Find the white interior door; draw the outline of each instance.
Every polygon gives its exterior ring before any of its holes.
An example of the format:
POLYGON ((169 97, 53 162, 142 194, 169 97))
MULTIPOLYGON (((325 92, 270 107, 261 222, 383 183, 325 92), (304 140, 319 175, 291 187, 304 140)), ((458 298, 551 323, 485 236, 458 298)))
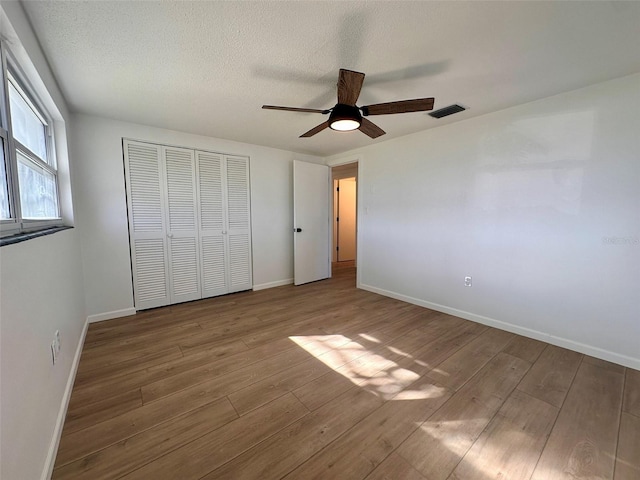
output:
POLYGON ((294 217, 294 284, 298 285, 327 278, 330 276, 329 212, 330 171, 327 166, 298 161, 294 161, 293 169, 294 217))
POLYGON ((347 178, 339 180, 338 203, 338 243, 339 249, 337 252, 338 261, 348 261, 356 259, 356 178, 347 178))

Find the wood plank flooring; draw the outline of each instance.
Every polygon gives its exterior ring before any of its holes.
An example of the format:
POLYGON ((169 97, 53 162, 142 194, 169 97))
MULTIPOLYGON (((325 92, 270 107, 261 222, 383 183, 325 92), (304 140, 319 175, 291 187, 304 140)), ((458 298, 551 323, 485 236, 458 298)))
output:
POLYGON ((297 287, 290 286, 226 296, 142 312, 134 316, 90 325, 87 335, 53 473, 54 479, 347 479, 388 480, 545 479, 640 479, 640 372, 540 342, 356 289, 354 267, 340 264, 332 279, 297 287))

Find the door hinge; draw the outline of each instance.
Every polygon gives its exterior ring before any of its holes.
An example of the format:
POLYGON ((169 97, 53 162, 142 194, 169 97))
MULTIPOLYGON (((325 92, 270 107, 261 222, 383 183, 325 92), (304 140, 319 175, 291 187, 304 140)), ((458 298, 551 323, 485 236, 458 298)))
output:
POLYGON ((339 246, 338 247, 337 245, 336 250, 339 251, 339 246))
POLYGON ((338 218, 337 216, 336 221, 339 222, 339 217, 338 218))
POLYGON ((339 192, 339 187, 338 188, 337 186, 336 191, 339 192))

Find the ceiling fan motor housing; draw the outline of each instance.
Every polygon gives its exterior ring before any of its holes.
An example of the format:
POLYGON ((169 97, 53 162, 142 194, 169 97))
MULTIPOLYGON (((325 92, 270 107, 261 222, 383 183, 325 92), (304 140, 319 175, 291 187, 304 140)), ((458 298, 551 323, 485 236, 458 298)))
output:
POLYGON ((328 121, 330 128, 341 131, 358 129, 362 122, 362 116, 358 107, 349 105, 337 103, 332 110, 328 121), (342 125, 349 125, 350 122, 355 122, 355 126, 347 128, 342 127, 342 125))

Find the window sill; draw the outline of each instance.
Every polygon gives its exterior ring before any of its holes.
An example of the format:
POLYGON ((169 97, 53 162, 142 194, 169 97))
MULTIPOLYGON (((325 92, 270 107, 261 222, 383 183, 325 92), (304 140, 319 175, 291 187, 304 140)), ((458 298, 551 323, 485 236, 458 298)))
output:
POLYGON ((34 231, 12 235, 0 238, 0 246, 4 246, 18 243, 35 238, 52 234, 65 230, 73 228, 69 226, 57 226, 55 227, 49 227, 34 231))

